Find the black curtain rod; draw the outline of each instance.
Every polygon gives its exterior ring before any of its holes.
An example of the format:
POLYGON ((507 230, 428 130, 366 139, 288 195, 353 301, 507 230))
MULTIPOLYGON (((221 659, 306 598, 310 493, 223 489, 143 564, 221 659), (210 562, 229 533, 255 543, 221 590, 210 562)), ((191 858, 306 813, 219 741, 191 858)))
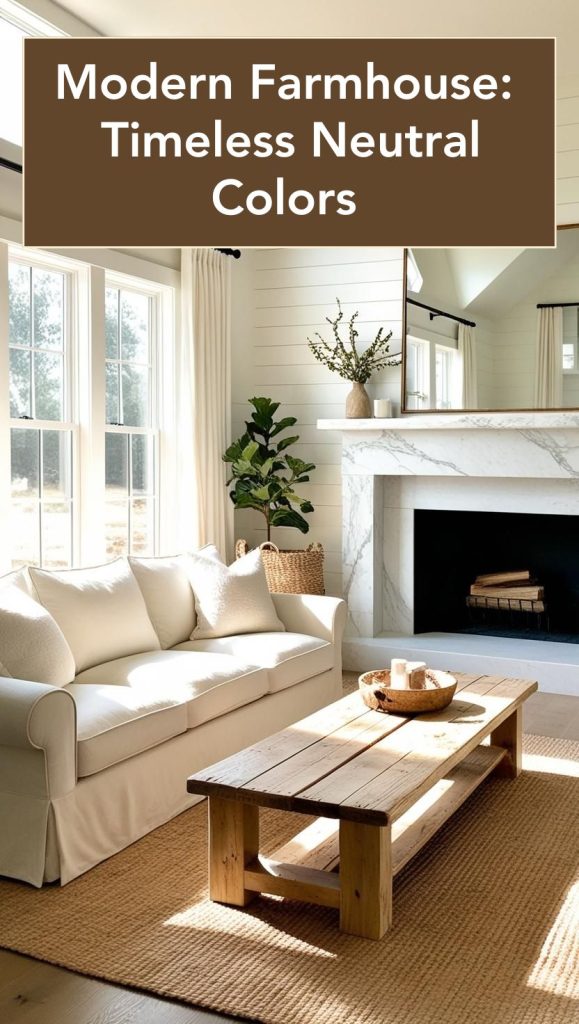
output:
POLYGON ((570 302, 548 303, 537 303, 537 309, 546 308, 574 307, 579 306, 579 301, 575 302, 570 302))
POLYGON ((476 327, 476 323, 430 306, 408 297, 407 298, 407 302, 430 312, 430 319, 433 320, 437 316, 441 316, 453 320, 466 326, 476 327))
POLYGON ((239 249, 225 248, 216 248, 215 252, 216 251, 228 256, 232 256, 235 259, 239 259, 241 255, 241 251, 239 249))
POLYGON ((23 170, 22 164, 16 162, 0 156, 0 166, 13 171, 17 173, 22 174, 23 170))

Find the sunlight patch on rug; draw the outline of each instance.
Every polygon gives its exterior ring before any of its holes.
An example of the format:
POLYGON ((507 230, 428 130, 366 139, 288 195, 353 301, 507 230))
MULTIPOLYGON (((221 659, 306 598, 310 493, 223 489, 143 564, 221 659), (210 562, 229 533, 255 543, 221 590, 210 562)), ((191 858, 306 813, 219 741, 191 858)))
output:
POLYGON ((554 995, 561 996, 574 1000, 579 1000, 579 881, 571 886, 553 925, 546 939, 536 964, 528 979, 528 985, 554 995))

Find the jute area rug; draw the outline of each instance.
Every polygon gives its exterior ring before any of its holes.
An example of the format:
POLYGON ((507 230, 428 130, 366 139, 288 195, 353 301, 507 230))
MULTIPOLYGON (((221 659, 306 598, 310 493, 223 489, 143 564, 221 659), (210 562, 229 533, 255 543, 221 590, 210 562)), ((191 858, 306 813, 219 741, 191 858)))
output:
MULTIPOLYGON (((579 1021, 579 951, 577 857, 579 846, 579 743, 527 736, 524 774, 515 782, 487 781, 395 881, 393 927, 379 943, 340 934, 335 911, 262 896, 246 911, 210 904, 206 892, 206 805, 200 804, 64 888, 52 887, 39 891, 11 881, 0 882, 0 945, 83 973, 269 1024, 563 1024, 579 1021)), ((289 815, 266 811, 263 815, 264 844, 272 850, 304 824, 289 815)))

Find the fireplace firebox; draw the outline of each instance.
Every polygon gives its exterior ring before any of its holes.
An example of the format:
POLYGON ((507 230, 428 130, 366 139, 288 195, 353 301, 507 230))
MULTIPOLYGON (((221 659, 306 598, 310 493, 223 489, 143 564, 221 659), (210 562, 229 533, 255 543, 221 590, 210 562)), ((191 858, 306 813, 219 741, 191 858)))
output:
POLYGON ((414 515, 414 633, 470 633, 579 643, 579 516, 565 515, 415 509, 414 515), (467 599, 476 576, 528 569, 532 580, 539 580, 544 593, 544 614, 509 606, 507 601, 491 602, 488 610, 468 608, 467 599))

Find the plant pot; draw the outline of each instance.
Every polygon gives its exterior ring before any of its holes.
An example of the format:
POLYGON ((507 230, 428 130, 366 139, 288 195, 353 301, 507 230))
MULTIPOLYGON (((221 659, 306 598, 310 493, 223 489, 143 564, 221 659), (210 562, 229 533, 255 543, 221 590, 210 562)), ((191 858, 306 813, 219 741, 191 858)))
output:
POLYGON ((346 418, 369 418, 372 416, 370 399, 363 384, 359 382, 354 382, 353 386, 346 399, 346 418))

